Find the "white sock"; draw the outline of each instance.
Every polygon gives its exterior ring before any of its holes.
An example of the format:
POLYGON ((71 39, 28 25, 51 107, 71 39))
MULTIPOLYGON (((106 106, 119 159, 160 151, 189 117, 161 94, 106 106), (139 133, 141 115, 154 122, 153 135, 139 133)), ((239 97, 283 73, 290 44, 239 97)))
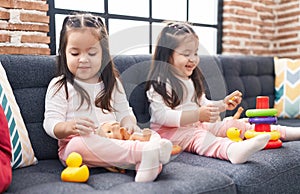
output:
POLYGON ((242 163, 246 162, 251 155, 263 149, 267 144, 270 139, 270 134, 262 134, 253 138, 239 142, 232 143, 228 148, 227 151, 228 158, 231 163, 236 164, 242 163))
POLYGON ((165 139, 161 139, 160 142, 160 153, 159 151, 160 157, 160 161, 163 165, 164 164, 168 163, 170 159, 173 146, 173 145, 170 140, 165 139))
POLYGON ((138 182, 149 182, 154 181, 160 172, 160 164, 159 157, 160 159, 159 146, 160 148, 159 142, 148 142, 143 148, 143 150, 141 162, 136 174, 135 181, 138 182))
POLYGON ((286 127, 286 136, 284 140, 288 141, 299 140, 300 140, 300 127, 286 127))

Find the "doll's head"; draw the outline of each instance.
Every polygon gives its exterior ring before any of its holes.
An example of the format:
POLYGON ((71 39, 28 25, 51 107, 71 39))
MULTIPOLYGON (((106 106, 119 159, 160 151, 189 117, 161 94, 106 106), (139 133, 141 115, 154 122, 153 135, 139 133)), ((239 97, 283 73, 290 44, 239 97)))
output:
POLYGON ((102 126, 101 125, 98 133, 101 137, 102 136, 110 138, 122 140, 126 140, 130 138, 130 135, 124 127, 121 127, 119 122, 106 122, 108 123, 104 123, 102 126))
POLYGON ((103 124, 97 129, 96 134, 100 135, 100 136, 114 139, 125 140, 132 140, 145 141, 149 141, 152 133, 150 129, 146 128, 141 131, 143 132, 134 132, 133 134, 129 134, 125 127, 121 127, 119 122, 108 122, 103 124))

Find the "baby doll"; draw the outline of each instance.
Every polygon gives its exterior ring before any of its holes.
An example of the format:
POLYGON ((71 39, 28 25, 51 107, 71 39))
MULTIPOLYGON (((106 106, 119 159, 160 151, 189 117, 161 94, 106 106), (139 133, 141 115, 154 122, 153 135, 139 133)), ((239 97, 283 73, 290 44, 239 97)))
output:
POLYGON ((106 123, 105 123, 98 128, 95 133, 101 136, 115 139, 126 140, 131 140, 148 141, 150 140, 151 134, 152 133, 150 129, 146 128, 141 131, 143 132, 134 132, 133 134, 129 134, 125 127, 120 127, 120 123, 116 122, 108 122, 106 123))
MULTIPOLYGON (((132 134, 128 133, 128 132, 125 127, 121 127, 119 122, 108 122, 101 125, 101 126, 96 129, 95 134, 97 134, 103 137, 111 138, 115 139, 124 140, 131 140, 146 141, 150 141, 151 135, 152 135, 152 131, 148 128, 141 130, 141 132, 135 132, 132 134)), ((125 169, 123 169, 116 167, 106 167, 106 169, 112 172, 114 172, 125 173, 125 169)), ((178 145, 173 145, 171 155, 175 155, 181 152, 181 147, 178 145)))

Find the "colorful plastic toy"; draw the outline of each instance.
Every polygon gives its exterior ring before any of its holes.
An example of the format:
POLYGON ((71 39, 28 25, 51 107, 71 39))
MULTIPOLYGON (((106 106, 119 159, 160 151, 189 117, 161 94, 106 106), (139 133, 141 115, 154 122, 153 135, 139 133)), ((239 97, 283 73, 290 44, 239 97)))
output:
POLYGON ((238 142, 243 141, 243 140, 240 136, 241 132, 242 131, 237 128, 233 127, 232 127, 228 129, 226 133, 227 137, 233 141, 238 142))
POLYGON ((62 171, 61 176, 61 180, 67 182, 85 182, 88 180, 89 176, 89 170, 87 166, 86 165, 82 165, 81 167, 82 161, 82 156, 79 154, 75 152, 73 152, 67 157, 66 162, 67 167, 62 171))
POLYGON ((245 132, 245 138, 247 139, 252 138, 258 135, 266 133, 270 134, 271 136, 270 140, 266 146, 265 149, 269 149, 278 148, 282 146, 282 143, 280 139, 280 132, 276 130, 271 131, 271 124, 275 124, 277 121, 277 110, 275 109, 269 108, 269 97, 265 96, 258 96, 256 99, 256 109, 250 109, 246 111, 246 116, 249 117, 249 123, 251 123, 255 125, 254 130, 249 130, 245 132))
POLYGON ((277 123, 277 117, 252 117, 254 118, 250 118, 248 119, 249 123, 254 124, 252 123, 261 124, 270 124, 277 123))
POLYGON ((246 139, 249 139, 261 134, 266 134, 266 133, 270 134, 271 137, 270 140, 278 140, 280 137, 280 132, 276 130, 269 132, 257 132, 253 130, 249 130, 244 133, 246 134, 244 134, 246 139))
POLYGON ((275 116, 277 115, 277 109, 250 109, 246 111, 246 116, 249 117, 260 117, 275 116))

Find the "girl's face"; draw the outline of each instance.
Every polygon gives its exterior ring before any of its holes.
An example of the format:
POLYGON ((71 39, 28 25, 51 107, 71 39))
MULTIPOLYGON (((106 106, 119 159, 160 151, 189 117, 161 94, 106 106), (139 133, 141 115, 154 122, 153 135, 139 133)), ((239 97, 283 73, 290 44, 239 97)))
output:
POLYGON ((189 78, 193 72, 193 71, 197 66, 199 62, 199 57, 197 53, 198 51, 198 46, 199 42, 197 38, 193 36, 189 36, 191 37, 186 37, 182 43, 175 49, 170 59, 170 63, 178 70, 180 76, 187 79, 189 78))
POLYGON ((88 28, 83 30, 74 30, 68 32, 68 41, 66 47, 66 56, 67 64, 68 68, 75 78, 81 81, 88 83, 95 83, 99 82, 99 77, 98 73, 101 67, 102 55, 102 49, 99 40, 93 32, 94 28, 88 28))

